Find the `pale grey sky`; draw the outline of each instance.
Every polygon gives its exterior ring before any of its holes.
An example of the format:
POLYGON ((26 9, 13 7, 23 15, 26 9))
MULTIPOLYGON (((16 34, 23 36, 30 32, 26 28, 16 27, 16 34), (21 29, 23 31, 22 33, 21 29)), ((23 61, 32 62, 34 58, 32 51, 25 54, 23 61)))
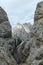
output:
POLYGON ((0 0, 0 6, 7 12, 9 19, 10 22, 12 26, 15 26, 16 23, 21 23, 30 22, 32 25, 33 22, 34 14, 36 7, 37 3, 41 1, 43 1, 43 0, 0 0))

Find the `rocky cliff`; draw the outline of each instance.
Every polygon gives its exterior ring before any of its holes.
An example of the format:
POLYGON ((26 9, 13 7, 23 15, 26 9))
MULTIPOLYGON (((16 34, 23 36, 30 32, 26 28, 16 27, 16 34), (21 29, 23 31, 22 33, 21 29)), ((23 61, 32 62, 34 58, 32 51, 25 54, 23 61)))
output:
POLYGON ((22 41, 23 40, 19 39, 21 38, 15 35, 13 38, 12 35, 11 26, 8 19, 6 12, 0 7, 0 13, 1 11, 0 16, 0 65, 43 65, 43 2, 39 2, 41 3, 38 3, 36 9, 34 17, 34 25, 32 31, 27 35, 29 35, 27 39, 26 37, 26 39, 22 41))
POLYGON ((14 41, 13 43, 14 39, 10 38, 12 37, 12 31, 11 26, 8 19, 6 12, 0 7, 0 65, 16 65, 16 62, 10 54, 9 51, 10 53, 9 49, 11 45, 11 42, 13 45, 14 41))
POLYGON ((9 22, 6 12, 0 7, 0 37, 5 38, 10 38, 12 34, 11 27, 11 26, 9 22))

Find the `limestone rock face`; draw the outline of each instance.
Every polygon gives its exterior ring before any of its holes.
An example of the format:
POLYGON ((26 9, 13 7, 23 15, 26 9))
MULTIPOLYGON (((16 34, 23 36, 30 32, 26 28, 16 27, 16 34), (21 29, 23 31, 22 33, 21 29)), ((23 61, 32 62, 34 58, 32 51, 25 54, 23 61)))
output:
POLYGON ((8 19, 6 12, 0 7, 0 37, 5 38, 10 38, 12 33, 11 32, 11 26, 8 19))

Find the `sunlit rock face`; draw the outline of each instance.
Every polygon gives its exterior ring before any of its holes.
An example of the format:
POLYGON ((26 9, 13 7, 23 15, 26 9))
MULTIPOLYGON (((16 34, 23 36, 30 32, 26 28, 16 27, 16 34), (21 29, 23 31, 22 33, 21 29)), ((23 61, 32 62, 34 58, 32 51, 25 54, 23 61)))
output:
POLYGON ((16 28, 21 29, 22 29, 23 26, 19 23, 17 23, 16 28))
POLYGON ((30 23, 26 23, 22 24, 18 23, 17 24, 16 26, 12 28, 12 32, 15 32, 16 29, 25 29, 25 30, 28 34, 32 29, 32 25, 30 23))
POLYGON ((11 26, 8 19, 7 14, 0 6, 0 37, 7 38, 11 37, 11 33, 12 35, 11 30, 11 26))
POLYGON ((33 30, 32 29, 33 25, 29 23, 24 23, 23 26, 26 32, 29 33, 33 30))
POLYGON ((28 34, 25 30, 22 24, 18 23, 13 29, 13 31, 12 36, 15 37, 15 35, 19 37, 22 41, 28 38, 28 34))
POLYGON ((17 24, 12 30, 12 36, 14 37, 16 35, 22 40, 24 40, 28 38, 29 38, 29 34, 32 29, 32 25, 30 23, 26 23, 22 24, 18 23, 17 24))

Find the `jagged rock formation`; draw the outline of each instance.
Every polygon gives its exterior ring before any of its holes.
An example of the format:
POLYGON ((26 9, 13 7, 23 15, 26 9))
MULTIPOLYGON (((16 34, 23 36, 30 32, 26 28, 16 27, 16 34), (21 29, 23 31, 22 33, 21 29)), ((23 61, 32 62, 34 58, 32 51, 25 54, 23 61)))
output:
POLYGON ((15 33, 15 30, 19 29, 17 28, 21 29, 21 28, 25 29, 25 30, 28 34, 32 29, 32 25, 30 23, 26 23, 22 24, 18 23, 17 24, 16 26, 12 28, 12 32, 15 33))

